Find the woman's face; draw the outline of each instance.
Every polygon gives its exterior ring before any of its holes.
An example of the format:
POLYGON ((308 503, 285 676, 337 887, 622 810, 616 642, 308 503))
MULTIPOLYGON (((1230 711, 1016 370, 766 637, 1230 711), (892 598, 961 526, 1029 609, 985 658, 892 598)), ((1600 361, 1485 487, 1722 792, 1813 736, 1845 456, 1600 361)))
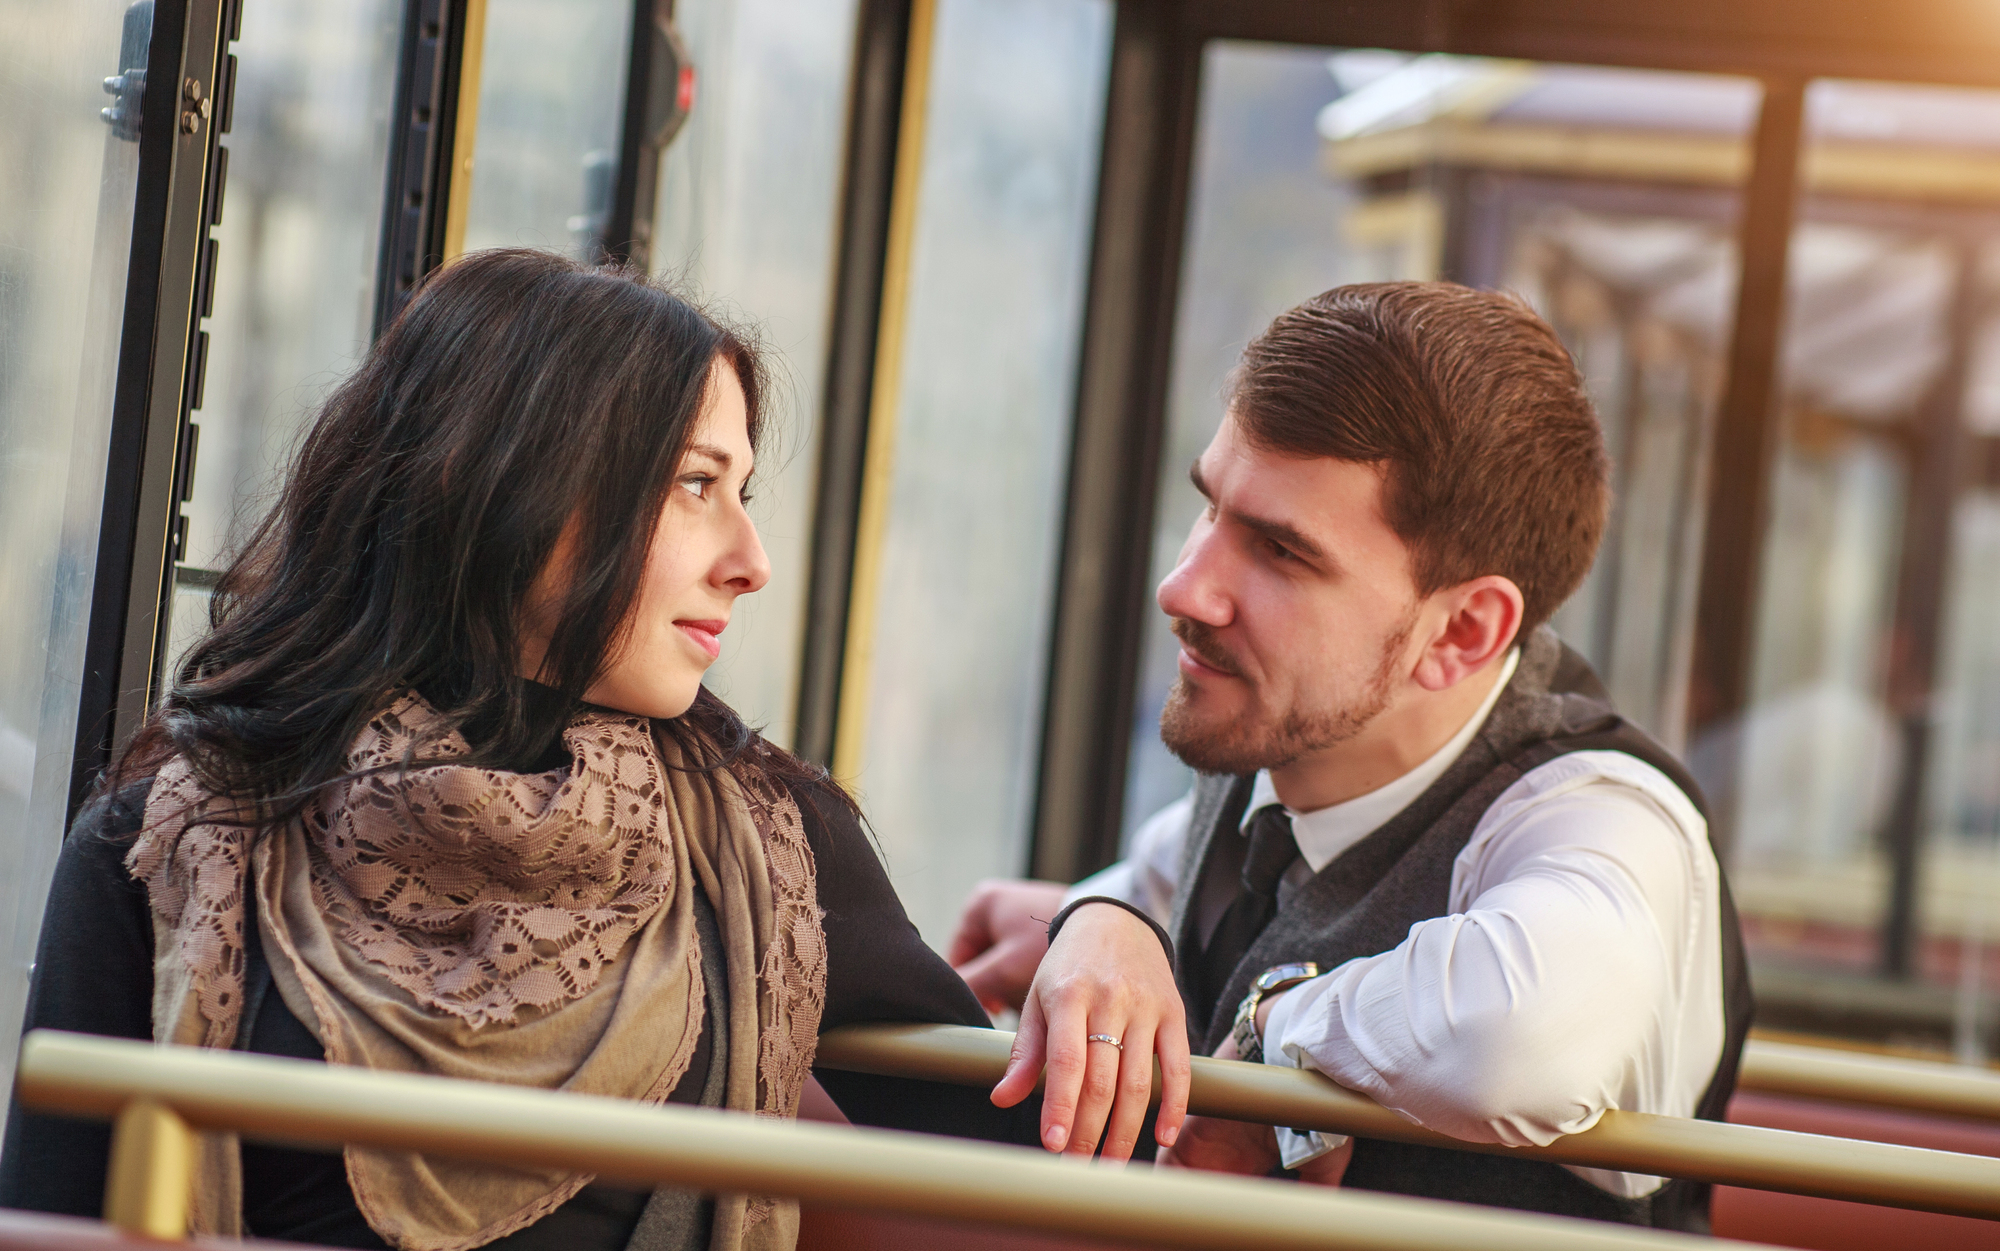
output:
MULTIPOLYGON (((703 410, 655 527, 628 632, 584 698, 607 708, 657 718, 677 718, 693 704, 704 672, 720 655, 720 638, 739 596, 760 589, 769 581, 769 563, 744 502, 744 489, 753 467, 745 397, 734 370, 720 360, 712 370, 703 410)), ((530 593, 522 673, 532 676, 538 671, 562 598, 558 584, 569 568, 565 541, 530 593)))

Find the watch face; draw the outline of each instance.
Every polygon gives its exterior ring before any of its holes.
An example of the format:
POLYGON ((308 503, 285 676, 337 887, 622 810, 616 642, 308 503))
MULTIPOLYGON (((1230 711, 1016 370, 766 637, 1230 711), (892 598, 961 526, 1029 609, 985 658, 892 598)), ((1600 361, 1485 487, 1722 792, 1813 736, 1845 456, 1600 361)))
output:
POLYGON ((1257 978, 1256 985, 1258 989, 1269 990, 1281 982, 1305 980, 1318 976, 1318 969, 1315 964, 1307 962, 1281 965, 1268 970, 1257 978))

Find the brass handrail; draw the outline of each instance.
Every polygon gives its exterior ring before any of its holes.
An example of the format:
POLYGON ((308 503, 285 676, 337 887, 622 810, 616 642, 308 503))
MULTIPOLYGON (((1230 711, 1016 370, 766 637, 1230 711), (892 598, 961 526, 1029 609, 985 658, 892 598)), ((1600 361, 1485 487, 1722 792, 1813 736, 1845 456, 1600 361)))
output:
POLYGON ((1808 1097, 1894 1109, 2000 1121, 2000 1073, 1971 1066, 1884 1057, 1840 1049, 1753 1039, 1745 1047, 1737 1089, 1808 1097))
MULTIPOLYGON (((1584 1166, 2000 1220, 2000 1159, 1731 1124, 1617 1111, 1606 1112, 1593 1128, 1536 1148, 1467 1142, 1421 1127, 1374 1101, 1309 1071, 1197 1057, 1194 1061, 1188 1110, 1197 1114, 1584 1166)), ((821 1037, 816 1063, 822 1067, 972 1085, 992 1085, 1004 1070, 1013 1035, 1000 1031, 936 1025, 843 1026, 821 1037)))
MULTIPOLYGON (((641 1105, 624 1100, 35 1030, 23 1041, 15 1088, 23 1106, 50 1112, 119 1118, 121 1135, 135 1119, 166 1139, 212 1129, 299 1145, 353 1144, 510 1165, 581 1171, 637 1185, 685 1185, 709 1191, 776 1194, 830 1205, 1190 1249, 1364 1251, 1694 1251, 1686 1235, 1585 1221, 1200 1173, 1078 1164, 1032 1150, 878 1130, 780 1122, 695 1108, 641 1105)), ((141 1183, 161 1207, 188 1190, 186 1141, 157 1153, 141 1183)), ((1749 1249, 1753 1244, 1703 1239, 1704 1247, 1749 1249)))

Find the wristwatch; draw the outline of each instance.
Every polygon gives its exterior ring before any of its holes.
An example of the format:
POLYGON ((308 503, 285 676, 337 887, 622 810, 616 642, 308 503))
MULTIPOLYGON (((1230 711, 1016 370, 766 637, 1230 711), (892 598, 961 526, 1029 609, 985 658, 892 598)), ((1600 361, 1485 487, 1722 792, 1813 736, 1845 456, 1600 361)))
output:
POLYGON ((1265 971, 1253 981, 1236 1014, 1231 1035, 1240 1059, 1260 1063, 1263 1058, 1263 1041, 1257 1029, 1256 1017, 1259 1006, 1265 997, 1320 976, 1320 969, 1312 961, 1279 965, 1265 971))

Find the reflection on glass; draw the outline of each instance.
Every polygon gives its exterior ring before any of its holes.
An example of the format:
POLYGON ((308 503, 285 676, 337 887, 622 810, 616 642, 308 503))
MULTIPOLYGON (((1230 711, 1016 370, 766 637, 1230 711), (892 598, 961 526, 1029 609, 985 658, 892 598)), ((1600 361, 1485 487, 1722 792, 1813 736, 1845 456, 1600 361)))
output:
POLYGON ((66 818, 85 636, 89 612, 136 191, 138 105, 151 29, 151 0, 77 0, 56 6, 33 0, 0 0, 0 115, 8 121, 0 136, 0 303, 0 883, 0 1064, 11 1068, 43 904, 66 818))
MULTIPOLYGON (((193 417, 200 431, 185 564, 197 570, 219 569, 269 509, 286 464, 318 402, 356 365, 368 345, 402 4, 387 0, 328 5, 302 0, 261 0, 244 8, 232 129, 221 141, 229 156, 213 315, 205 324, 211 340, 203 408, 193 417)), ((175 590, 168 657, 171 665, 206 627, 206 591, 198 574, 175 590)))
POLYGON ((591 259, 592 241, 608 210, 620 141, 628 35, 634 6, 626 0, 487 0, 471 195, 467 211, 464 247, 525 246, 557 250, 578 259, 591 259))
POLYGON ((738 601, 708 685, 780 745, 791 743, 797 693, 817 449, 810 422, 824 375, 854 0, 679 0, 674 16, 699 75, 695 109, 663 160, 653 247, 653 268, 761 332, 777 384, 769 408, 770 431, 753 486, 751 509, 773 568, 765 590, 738 601))
POLYGON ((2000 444, 2000 199, 1989 191, 2000 168, 2000 93, 1825 81, 1809 91, 1800 219, 1791 244, 1780 447, 1758 608, 1751 711, 1709 742, 1709 770, 1736 784, 1716 798, 1732 815, 1734 873, 1758 972, 1762 1021, 1954 1050, 1968 1061, 1991 1055, 2000 922, 2000 804, 1995 804, 2000 744, 2000 647, 1994 631, 2000 570, 2000 444))
MULTIPOLYGON (((1153 563, 1155 582, 1169 571, 1200 505, 1185 472, 1220 422, 1222 386, 1244 343, 1282 310, 1329 287, 1353 282, 1441 278, 1517 291, 1549 319, 1580 362, 1614 457, 1613 521, 1589 580, 1555 618, 1556 629, 1595 664, 1626 714, 1671 744, 1683 739, 1706 442, 1720 385, 1735 284, 1734 218, 1759 91, 1751 82, 1727 78, 1394 52, 1215 43, 1207 52, 1153 563)), ((1186 791, 1190 775, 1159 744, 1156 719, 1175 675, 1175 643, 1163 616, 1149 621, 1127 783, 1126 831, 1186 791)))
POLYGON ((1103 0, 944 0, 939 9, 889 517, 883 553, 860 791, 880 838, 899 893, 928 942, 942 946, 967 892, 983 876, 1016 875, 1025 868, 1053 593, 1108 60, 1111 11, 1103 0))

